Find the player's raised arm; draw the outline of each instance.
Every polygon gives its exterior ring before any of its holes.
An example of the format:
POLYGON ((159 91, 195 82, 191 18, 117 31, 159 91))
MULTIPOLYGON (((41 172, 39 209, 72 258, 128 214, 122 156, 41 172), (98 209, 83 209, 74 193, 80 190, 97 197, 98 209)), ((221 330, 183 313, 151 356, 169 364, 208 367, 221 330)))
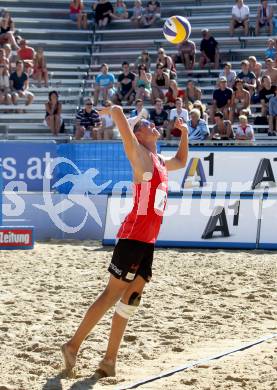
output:
POLYGON ((181 137, 179 145, 179 147, 175 156, 167 160, 165 160, 165 164, 168 171, 177 170, 182 168, 185 167, 187 161, 188 151, 188 130, 187 125, 181 120, 183 119, 177 119, 175 122, 174 127, 178 128, 181 132, 181 137))
POLYGON ((122 107, 115 105, 104 108, 98 111, 100 115, 111 115, 113 120, 120 132, 124 145, 127 156, 132 162, 138 149, 139 144, 137 139, 132 130, 126 117, 123 112, 122 107))

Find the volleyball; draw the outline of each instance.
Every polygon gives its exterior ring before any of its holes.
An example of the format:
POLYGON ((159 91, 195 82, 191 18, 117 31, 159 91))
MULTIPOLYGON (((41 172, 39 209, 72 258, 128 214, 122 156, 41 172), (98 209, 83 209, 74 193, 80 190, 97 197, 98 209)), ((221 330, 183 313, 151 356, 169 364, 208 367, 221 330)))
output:
POLYGON ((165 21, 163 29, 163 33, 165 37, 169 42, 174 44, 178 44, 188 39, 191 33, 191 27, 190 23, 188 19, 182 16, 171 16, 165 21))

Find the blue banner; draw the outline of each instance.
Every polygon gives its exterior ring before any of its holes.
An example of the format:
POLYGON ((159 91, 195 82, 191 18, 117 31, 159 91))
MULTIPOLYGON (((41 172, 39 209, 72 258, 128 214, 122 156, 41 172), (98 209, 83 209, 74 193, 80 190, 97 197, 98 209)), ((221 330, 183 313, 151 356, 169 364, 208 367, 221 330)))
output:
POLYGON ((0 143, 0 163, 2 167, 3 189, 7 191, 42 191, 43 187, 43 178, 47 162, 56 157, 57 147, 55 141, 45 142, 29 142, 5 141, 0 143))

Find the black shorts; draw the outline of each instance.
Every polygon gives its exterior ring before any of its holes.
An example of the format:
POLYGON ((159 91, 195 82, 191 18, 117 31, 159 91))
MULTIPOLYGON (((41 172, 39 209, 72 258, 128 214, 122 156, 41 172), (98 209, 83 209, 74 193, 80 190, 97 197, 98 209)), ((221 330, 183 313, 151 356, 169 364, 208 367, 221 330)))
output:
POLYGON ((154 248, 154 244, 142 242, 141 241, 126 239, 119 239, 119 240, 115 247, 110 265, 109 266, 108 270, 113 276, 126 282, 131 282, 139 275, 147 282, 149 282, 152 276, 152 267, 154 248))
POLYGON ((241 22, 235 21, 234 27, 235 29, 240 27, 244 27, 245 20, 244 22, 241 22))
MULTIPOLYGON (((183 63, 182 58, 183 57, 179 54, 178 53, 175 57, 175 63, 183 63)), ((195 57, 194 55, 189 55, 189 60, 192 61, 196 58, 195 57)))

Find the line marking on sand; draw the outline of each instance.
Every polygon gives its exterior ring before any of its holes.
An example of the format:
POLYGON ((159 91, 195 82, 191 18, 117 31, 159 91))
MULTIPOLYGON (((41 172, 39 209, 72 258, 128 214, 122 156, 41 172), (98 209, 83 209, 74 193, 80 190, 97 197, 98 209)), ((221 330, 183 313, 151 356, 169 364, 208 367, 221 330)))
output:
POLYGON ((179 372, 184 371, 210 361, 213 360, 219 359, 225 356, 248 349, 273 338, 277 337, 277 333, 268 336, 264 336, 264 337, 255 341, 234 349, 228 350, 219 354, 213 355, 209 357, 183 365, 183 366, 176 367, 167 371, 161 372, 160 374, 145 378, 131 384, 115 388, 118 390, 124 390, 133 389, 145 384, 153 382, 159 379, 171 376, 179 372))

